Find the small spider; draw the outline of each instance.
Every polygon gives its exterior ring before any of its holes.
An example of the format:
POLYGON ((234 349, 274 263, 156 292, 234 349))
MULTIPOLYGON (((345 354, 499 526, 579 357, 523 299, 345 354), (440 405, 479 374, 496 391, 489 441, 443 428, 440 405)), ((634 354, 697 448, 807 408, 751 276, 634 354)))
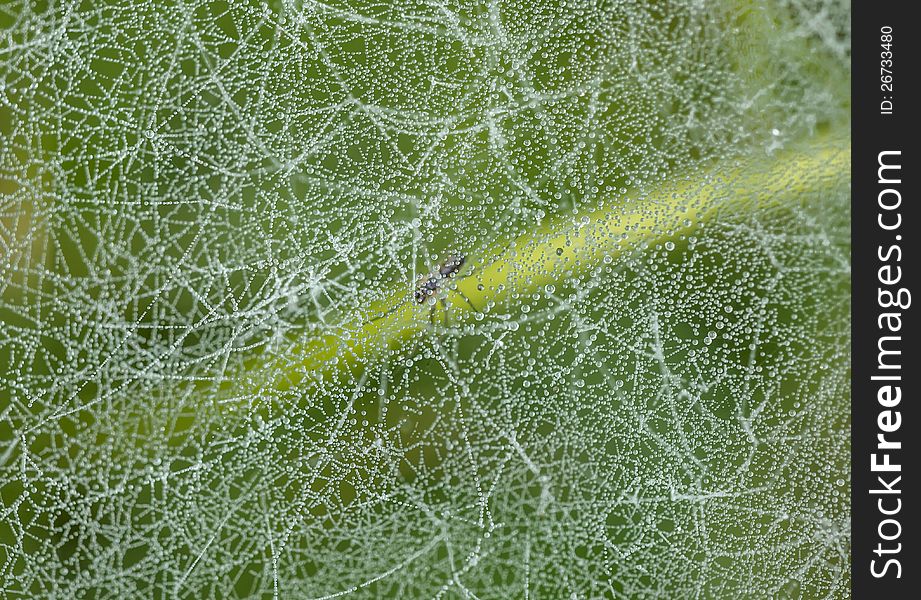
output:
MULTIPOLYGON (((421 277, 412 296, 417 304, 424 304, 429 297, 434 296, 442 287, 445 280, 455 277, 460 271, 465 263, 466 257, 460 254, 451 254, 444 260, 437 270, 421 277)), ((479 312, 476 306, 459 289, 451 290, 460 296, 474 311, 479 312)), ((439 300, 446 325, 448 320, 446 299, 442 296, 439 300)), ((433 304, 430 314, 430 320, 434 326, 436 308, 433 304)))
POLYGON ((449 255, 439 267, 437 271, 434 271, 422 277, 417 284, 414 294, 415 301, 419 304, 423 304, 427 299, 438 291, 442 281, 450 278, 456 275, 462 267, 465 261, 465 255, 449 255))
MULTIPOLYGON (((429 298, 434 296, 443 289, 443 282, 454 277, 460 272, 466 261, 466 256, 459 254, 451 254, 441 263, 437 269, 425 275, 419 279, 413 293, 413 300, 419 305, 424 304, 429 298)), ((459 289, 450 290, 457 294, 475 311, 480 311, 459 289)), ((440 297, 438 301, 444 314, 444 322, 447 323, 447 303, 445 297, 440 297)), ((395 307, 390 311, 371 320, 373 322, 388 316, 399 308, 395 307)), ((434 326, 436 307, 433 302, 430 313, 430 320, 434 326)))

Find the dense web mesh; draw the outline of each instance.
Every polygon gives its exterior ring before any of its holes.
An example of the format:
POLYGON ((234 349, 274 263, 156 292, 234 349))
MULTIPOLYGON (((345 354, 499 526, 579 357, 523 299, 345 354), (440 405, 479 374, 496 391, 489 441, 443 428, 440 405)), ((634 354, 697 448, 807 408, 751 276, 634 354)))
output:
POLYGON ((535 598, 844 597, 849 585, 848 437, 849 173, 814 173, 808 188, 767 203, 754 198, 718 166, 771 166, 804 139, 828 139, 848 127, 848 3, 724 1, 294 2, 51 2, 0 5, 0 535, 0 597, 535 598), (652 220, 664 198, 707 199, 716 208, 683 232, 662 229, 662 239, 628 242, 617 257, 589 267, 573 262, 551 283, 521 292, 532 272, 515 273, 508 297, 462 314, 412 302, 415 282, 453 251, 468 257, 462 277, 502 258, 509 244, 555 224, 631 203, 652 220), (342 324, 378 320, 385 344, 318 362, 312 340, 353 340, 362 331, 342 324), (412 325, 379 317, 394 294, 412 308, 412 325))

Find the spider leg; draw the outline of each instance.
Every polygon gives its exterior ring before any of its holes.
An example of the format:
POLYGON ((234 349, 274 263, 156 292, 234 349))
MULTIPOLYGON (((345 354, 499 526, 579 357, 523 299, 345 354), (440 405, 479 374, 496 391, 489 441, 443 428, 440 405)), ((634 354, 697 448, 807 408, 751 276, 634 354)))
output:
POLYGON ((439 302, 441 306, 443 313, 443 325, 446 326, 448 325, 448 312, 447 303, 445 298, 441 298, 439 302))
POLYGON ((388 317, 393 314, 403 306, 397 305, 391 309, 386 312, 368 320, 368 323, 373 323, 384 318, 388 317))
POLYGON ((451 290, 459 295, 475 312, 479 313, 483 312, 478 309, 464 293, 457 289, 451 290))

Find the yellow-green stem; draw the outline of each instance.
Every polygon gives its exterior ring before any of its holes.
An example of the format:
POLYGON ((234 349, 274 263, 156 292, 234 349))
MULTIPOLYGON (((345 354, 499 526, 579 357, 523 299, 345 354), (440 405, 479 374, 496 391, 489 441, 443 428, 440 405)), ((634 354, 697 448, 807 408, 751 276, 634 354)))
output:
MULTIPOLYGON (((713 217, 717 211, 748 208, 756 210, 796 201, 850 175, 850 140, 824 136, 795 150, 717 167, 632 194, 591 213, 555 221, 525 235, 472 256, 455 286, 459 294, 450 293, 445 296, 453 322, 464 322, 477 308, 494 307, 535 292, 547 285, 590 275, 597 267, 639 247, 679 238, 713 217)), ((423 334, 431 327, 429 306, 414 303, 411 289, 396 289, 362 313, 325 330, 324 335, 295 341, 271 362, 254 358, 247 367, 249 374, 264 373, 269 379, 257 376, 253 382, 281 391, 305 377, 314 377, 358 366, 423 334)))

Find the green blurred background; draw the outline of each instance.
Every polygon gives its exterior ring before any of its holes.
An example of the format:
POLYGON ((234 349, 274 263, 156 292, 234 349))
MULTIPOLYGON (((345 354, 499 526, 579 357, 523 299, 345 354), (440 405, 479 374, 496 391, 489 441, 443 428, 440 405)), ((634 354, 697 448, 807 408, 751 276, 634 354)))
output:
POLYGON ((183 2, 0 3, 0 229, 3 257, 0 297, 0 568, 3 597, 108 598, 348 597, 455 598, 845 597, 849 579, 849 173, 823 177, 813 193, 785 195, 773 206, 733 200, 740 190, 714 176, 722 165, 770 166, 803 143, 847 148, 849 100, 849 8, 840 2, 290 2, 270 3, 183 2), (311 373, 286 390, 268 383, 302 367, 302 340, 339 332, 338 324, 396 290, 407 290, 449 251, 466 253, 473 267, 491 262, 490 249, 558 220, 622 205, 629 190, 657 211, 646 191, 690 176, 702 196, 724 198, 725 208, 667 244, 634 247, 622 258, 487 311, 471 325, 436 325, 382 359, 360 360, 345 370, 311 373))

